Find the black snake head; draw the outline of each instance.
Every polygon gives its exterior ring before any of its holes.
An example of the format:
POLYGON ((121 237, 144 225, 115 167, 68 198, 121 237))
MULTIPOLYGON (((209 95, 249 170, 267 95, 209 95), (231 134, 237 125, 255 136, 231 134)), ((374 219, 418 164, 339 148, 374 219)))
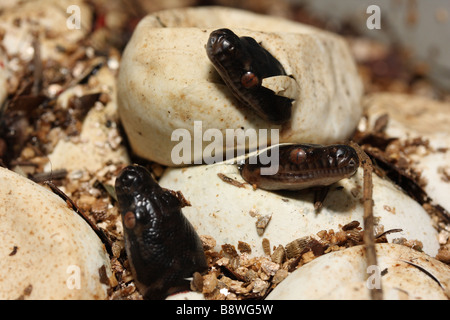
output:
POLYGON ((175 192, 161 188, 153 178, 148 170, 141 166, 132 165, 123 169, 116 180, 115 187, 124 229, 126 251, 137 287, 143 296, 148 299, 163 299, 169 295, 177 292, 189 289, 189 281, 185 279, 193 276, 193 272, 203 272, 208 268, 201 241, 193 227, 183 214, 181 210, 183 203, 175 192))
POLYGON ((262 86, 262 79, 269 77, 287 74, 278 60, 274 57, 251 37, 239 37, 228 29, 219 29, 212 32, 209 37, 206 47, 207 54, 214 67, 233 94, 242 105, 251 109, 263 119, 271 123, 278 124, 282 124, 290 120, 293 100, 282 96, 276 95, 275 92, 262 86))

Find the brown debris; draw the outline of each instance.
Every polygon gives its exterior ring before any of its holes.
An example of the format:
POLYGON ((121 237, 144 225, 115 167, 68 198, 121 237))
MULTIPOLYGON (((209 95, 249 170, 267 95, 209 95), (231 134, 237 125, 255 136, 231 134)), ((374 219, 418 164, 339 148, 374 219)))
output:
POLYGON ((236 250, 235 246, 234 246, 230 244, 225 244, 221 246, 225 254, 230 256, 233 257, 238 257, 238 254, 236 250))
MULTIPOLYGON (((364 181, 363 194, 363 204, 364 208, 363 223, 365 231, 362 238, 366 249, 366 262, 368 266, 378 265, 375 249, 374 227, 375 221, 374 222, 373 208, 374 204, 372 195, 373 191, 372 179, 373 169, 372 161, 369 157, 357 144, 353 143, 352 146, 356 149, 362 167, 364 171, 363 177, 364 181)), ((377 288, 370 291, 371 298, 374 300, 382 300, 383 298, 382 288, 377 288)))
POLYGON ((450 265, 450 246, 448 245, 440 248, 436 256, 436 259, 441 261, 442 262, 450 265))
POLYGON ((216 240, 212 237, 208 235, 201 235, 200 238, 202 242, 203 248, 206 251, 213 249, 216 245, 216 240))
POLYGON ((202 292, 203 290, 203 286, 204 280, 202 276, 199 272, 195 272, 193 275, 193 278, 190 284, 190 289, 193 291, 198 292, 202 292))
POLYGON ((102 283, 109 286, 110 284, 109 278, 108 278, 106 270, 106 266, 104 265, 102 265, 98 270, 99 275, 100 283, 102 283))
POLYGON ((242 253, 246 253, 250 254, 252 251, 251 247, 248 243, 240 241, 238 243, 238 250, 242 253))
POLYGON ((29 284, 28 286, 24 288, 23 293, 15 300, 25 300, 32 292, 33 287, 32 284, 29 284))
POLYGON ((262 244, 263 250, 266 255, 270 255, 271 254, 270 251, 271 253, 270 244, 270 240, 266 238, 263 238, 262 240, 262 244))
POLYGON ((416 250, 420 252, 423 252, 423 245, 421 241, 415 240, 408 240, 402 237, 400 238, 393 239, 393 243, 398 244, 400 244, 416 250))
POLYGON ((285 261, 286 257, 286 253, 285 248, 281 245, 279 245, 274 251, 271 256, 271 260, 276 263, 280 264, 280 265, 285 261))
POLYGON ((223 181, 234 186, 241 188, 245 188, 245 183, 242 183, 236 180, 229 177, 222 173, 217 173, 217 176, 223 181))
POLYGON ((287 258, 289 259, 297 257, 308 250, 309 250, 309 243, 312 239, 308 236, 305 237, 301 238, 300 238, 293 241, 287 244, 286 245, 286 249, 285 247, 287 258))
POLYGON ((265 233, 264 232, 268 225, 271 219, 272 215, 266 215, 264 216, 259 216, 256 222, 256 227, 258 235, 261 236, 265 233))
POLYGON ((357 221, 353 221, 347 224, 342 227, 342 230, 345 231, 351 230, 356 228, 359 227, 360 223, 357 221))
POLYGON ((18 249, 18 246, 13 246, 13 248, 11 252, 10 251, 9 256, 13 256, 17 253, 18 249))

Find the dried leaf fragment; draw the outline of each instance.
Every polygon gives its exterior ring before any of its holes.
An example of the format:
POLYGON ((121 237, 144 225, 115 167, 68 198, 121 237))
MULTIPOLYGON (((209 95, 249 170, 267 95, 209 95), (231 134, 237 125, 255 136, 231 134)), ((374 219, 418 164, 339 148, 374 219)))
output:
POLYGON ((272 255, 271 256, 271 260, 276 263, 281 264, 284 262, 286 255, 286 253, 284 247, 281 245, 279 245, 274 251, 272 255))
POLYGON ((217 277, 216 277, 215 273, 211 273, 204 276, 203 277, 203 282, 202 293, 205 294, 209 294, 213 292, 216 288, 218 283, 217 277))
POLYGON ((355 220, 343 226, 342 229, 344 231, 350 230, 355 228, 359 227, 360 223, 357 221, 355 220))
POLYGON ((197 292, 202 292, 203 290, 203 285, 204 281, 203 277, 199 272, 195 272, 191 281, 190 286, 191 290, 197 292))
POLYGON ((285 248, 286 250, 286 255, 288 259, 294 258, 299 256, 304 252, 306 251, 308 247, 308 243, 311 239, 311 237, 310 236, 306 236, 301 238, 300 238, 293 241, 287 244, 285 248))
POLYGON ((248 243, 241 241, 239 241, 238 244, 238 250, 242 253, 246 253, 250 254, 252 251, 251 247, 248 243))
POLYGON ((277 284, 278 284, 285 279, 288 275, 289 274, 287 270, 285 269, 280 269, 278 270, 277 270, 273 278, 272 279, 272 283, 276 285, 277 284))
POLYGON ((272 215, 265 215, 263 216, 259 216, 256 222, 256 227, 258 235, 261 236, 265 233, 264 232, 268 225, 271 219, 272 215))
POLYGON ((217 173, 218 177, 223 181, 234 186, 241 188, 245 188, 245 184, 238 181, 229 177, 222 173, 217 173))
POLYGON ((235 247, 233 245, 229 244, 225 244, 221 246, 223 247, 222 248, 224 252, 224 253, 230 255, 232 257, 238 257, 238 254, 235 247))
POLYGON ((270 251, 271 253, 270 244, 270 240, 266 238, 263 238, 262 240, 262 244, 263 250, 266 255, 270 255, 271 254, 270 251))
POLYGON ((206 235, 200 235, 200 238, 202 242, 203 248, 205 250, 212 250, 216 245, 216 241, 212 236, 206 235))

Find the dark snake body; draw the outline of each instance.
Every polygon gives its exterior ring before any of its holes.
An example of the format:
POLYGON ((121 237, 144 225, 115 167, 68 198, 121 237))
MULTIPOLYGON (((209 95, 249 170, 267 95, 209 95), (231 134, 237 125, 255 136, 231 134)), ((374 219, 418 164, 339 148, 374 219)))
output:
POLYGON ((299 190, 314 187, 330 185, 342 179, 352 176, 358 168, 359 164, 359 159, 355 149, 347 145, 331 145, 327 146, 308 144, 296 144, 292 145, 283 145, 279 146, 279 168, 277 173, 272 175, 261 175, 261 168, 270 166, 271 164, 262 164, 260 160, 260 156, 269 151, 264 151, 256 158, 257 162, 252 164, 249 157, 246 161, 240 168, 242 177, 251 184, 266 190, 299 190))
POLYGON ((189 289, 189 282, 186 278, 192 277, 195 271, 201 272, 207 270, 207 265, 201 241, 193 227, 183 214, 181 210, 183 203, 175 192, 161 188, 153 178, 148 170, 141 166, 134 165, 125 167, 116 179, 115 188, 123 223, 126 250, 136 285, 145 299, 163 299, 169 295, 177 292, 189 289))
POLYGON ((286 122, 291 118, 292 100, 288 98, 277 95, 271 90, 262 86, 262 79, 273 76, 286 75, 286 73, 280 62, 261 46, 252 37, 239 37, 228 29, 218 29, 210 34, 206 47, 207 54, 213 65, 227 86, 238 100, 245 106, 250 108, 266 121, 276 124, 281 124, 286 122))

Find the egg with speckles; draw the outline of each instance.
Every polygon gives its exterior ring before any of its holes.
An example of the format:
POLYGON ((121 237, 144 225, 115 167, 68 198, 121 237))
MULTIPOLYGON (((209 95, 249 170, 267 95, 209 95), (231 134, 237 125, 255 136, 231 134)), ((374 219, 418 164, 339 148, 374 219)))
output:
POLYGON ((2 272, 0 279, 0 299, 37 299, 41 300, 54 299, 62 300, 67 299, 105 299, 109 285, 108 279, 111 275, 110 260, 103 244, 88 224, 76 213, 68 207, 67 203, 51 191, 7 169, 0 167, 0 234, 1 245, 0 250, 0 268, 2 272), (101 273, 107 277, 102 278, 101 273))
MULTIPOLYGON (((359 168, 353 176, 341 180, 331 185, 319 212, 314 207, 314 191, 310 189, 303 190, 285 191, 281 190, 271 191, 255 188, 244 180, 237 165, 218 163, 213 165, 196 166, 185 168, 168 168, 159 181, 162 187, 177 190, 183 190, 183 194, 190 202, 192 206, 183 208, 183 212, 201 235, 208 235, 216 239, 216 250, 220 251, 221 246, 225 244, 237 246, 240 240, 250 245, 252 256, 264 255, 263 238, 269 239, 271 247, 285 245, 294 240, 306 236, 314 236, 322 230, 332 229, 336 231, 342 226, 357 220, 363 225, 364 208, 362 203, 363 191, 363 169, 359 168), (257 228, 257 222, 263 217, 271 217, 264 229, 257 228)), ((373 213, 377 222, 376 230, 402 229, 387 236, 389 241, 398 238, 421 241, 424 251, 434 257, 439 248, 436 230, 429 215, 422 206, 408 196, 389 180, 373 175, 373 213)))

